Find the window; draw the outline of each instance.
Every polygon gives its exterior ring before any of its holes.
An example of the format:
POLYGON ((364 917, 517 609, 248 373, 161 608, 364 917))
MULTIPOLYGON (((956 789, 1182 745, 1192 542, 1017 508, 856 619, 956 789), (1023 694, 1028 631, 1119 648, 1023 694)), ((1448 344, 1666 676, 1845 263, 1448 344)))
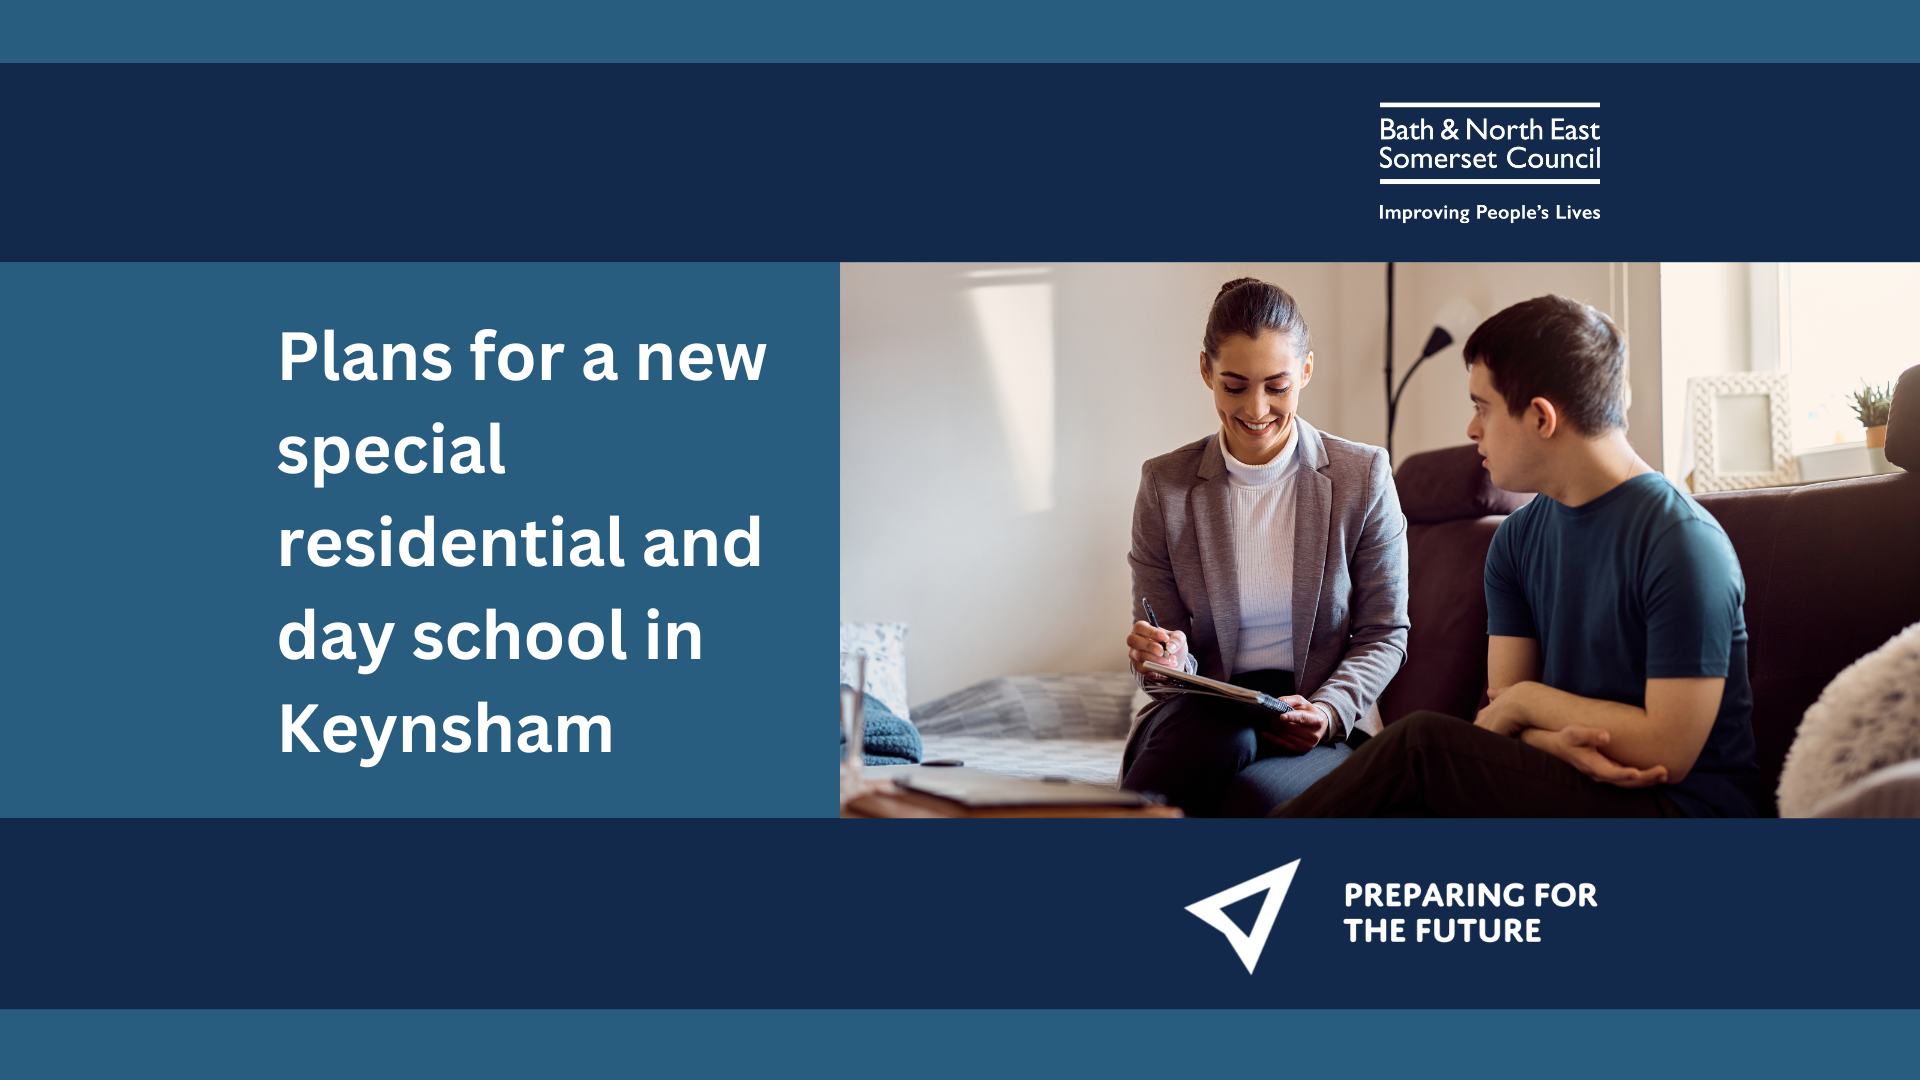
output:
POLYGON ((1865 384, 1884 385, 1920 361, 1920 344, 1909 331, 1909 314, 1920 301, 1920 264, 1781 263, 1780 368, 1791 375, 1795 450, 1799 452, 1838 442, 1864 439, 1864 430, 1852 410, 1853 393, 1865 384))

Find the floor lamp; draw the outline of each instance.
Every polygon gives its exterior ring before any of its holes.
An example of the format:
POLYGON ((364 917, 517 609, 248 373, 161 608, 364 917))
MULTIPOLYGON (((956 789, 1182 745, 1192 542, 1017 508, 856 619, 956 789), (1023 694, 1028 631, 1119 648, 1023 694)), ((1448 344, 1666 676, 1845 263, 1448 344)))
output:
POLYGON ((1386 265, 1386 295, 1387 303, 1385 366, 1387 418, 1386 449, 1393 463, 1393 438, 1399 403, 1408 382, 1424 361, 1453 344, 1455 338, 1441 323, 1453 321, 1461 332, 1465 333, 1478 322, 1478 315, 1464 301, 1457 299, 1448 302, 1428 337, 1420 355, 1396 385, 1394 379, 1394 356, 1393 349, 1395 302, 1395 264, 1389 261, 1386 265))

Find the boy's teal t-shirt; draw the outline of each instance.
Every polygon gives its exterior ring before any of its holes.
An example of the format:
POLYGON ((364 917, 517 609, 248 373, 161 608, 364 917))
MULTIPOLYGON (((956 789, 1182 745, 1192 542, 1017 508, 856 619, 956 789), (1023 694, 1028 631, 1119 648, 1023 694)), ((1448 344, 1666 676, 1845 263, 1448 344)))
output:
POLYGON ((1684 813, 1694 816, 1753 816, 1756 770, 1743 610, 1744 582, 1733 547, 1718 522, 1659 473, 1647 473, 1628 480, 1588 504, 1571 508, 1541 495, 1508 517, 1497 530, 1487 558, 1485 580, 1490 635, 1537 638, 1542 658, 1542 682, 1572 694, 1644 707, 1645 679, 1722 676, 1726 681, 1718 714, 1694 767, 1680 783, 1662 788, 1684 813))

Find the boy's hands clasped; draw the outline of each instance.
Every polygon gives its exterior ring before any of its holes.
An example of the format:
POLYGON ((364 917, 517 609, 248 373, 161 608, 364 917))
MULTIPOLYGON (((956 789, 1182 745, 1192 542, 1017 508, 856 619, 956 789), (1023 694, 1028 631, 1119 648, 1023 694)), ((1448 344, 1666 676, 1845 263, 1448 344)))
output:
POLYGON ((1522 738, 1527 744, 1554 754, 1594 780, 1629 789, 1649 787, 1665 783, 1669 774, 1664 766, 1656 765, 1648 769, 1637 768, 1620 763, 1602 753, 1612 737, 1605 729, 1570 725, 1554 732, 1531 727, 1522 733, 1522 738))
POLYGON ((1602 728, 1571 725, 1554 731, 1532 726, 1526 721, 1524 708, 1513 691, 1525 683, 1509 687, 1488 688, 1489 704, 1476 716, 1476 725, 1499 734, 1520 738, 1526 744, 1550 753, 1571 765, 1593 780, 1628 789, 1649 787, 1665 783, 1668 777, 1666 767, 1658 765, 1644 769, 1622 764, 1603 753, 1611 740, 1611 734, 1602 728))

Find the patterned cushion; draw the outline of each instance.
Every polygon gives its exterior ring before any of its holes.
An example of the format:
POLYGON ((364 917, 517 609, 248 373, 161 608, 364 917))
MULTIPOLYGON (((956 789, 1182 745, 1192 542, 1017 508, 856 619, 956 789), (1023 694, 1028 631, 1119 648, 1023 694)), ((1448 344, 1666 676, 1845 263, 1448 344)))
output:
POLYGON ((938 734, 1053 740, 1065 739, 1096 740, 1125 739, 1132 718, 1136 683, 1131 673, 1112 672, 996 677, 968 687, 914 709, 911 717, 923 735, 938 734))
POLYGON ((1784 765, 1778 790, 1780 816, 1797 817, 1812 815, 1823 800, 1879 770, 1920 757, 1920 626, 1917 622, 1839 673, 1805 714, 1784 765))
POLYGON ((909 715, 905 670, 904 640, 908 627, 903 623, 857 623, 841 622, 840 627, 841 685, 852 686, 856 680, 855 652, 863 650, 867 653, 866 692, 879 700, 896 716, 904 718, 909 715))

